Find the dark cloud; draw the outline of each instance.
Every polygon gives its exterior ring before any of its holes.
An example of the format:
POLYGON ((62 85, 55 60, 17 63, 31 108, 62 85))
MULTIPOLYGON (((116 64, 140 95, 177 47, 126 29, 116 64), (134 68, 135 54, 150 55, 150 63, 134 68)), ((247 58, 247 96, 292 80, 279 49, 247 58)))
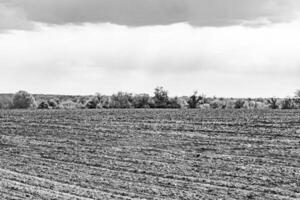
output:
POLYGON ((246 23, 260 19, 274 23, 274 22, 289 21, 299 9, 300 5, 299 0, 0 0, 0 2, 4 3, 25 13, 29 20, 53 24, 78 23, 83 23, 88 22, 92 23, 101 22, 107 22, 131 26, 154 25, 159 25, 183 22, 187 22, 196 26, 222 26, 246 23))
POLYGON ((163 0, 165 1, 157 0, 38 0, 40 1, 32 0, 10 0, 10 5, 16 7, 23 8, 26 12, 29 19, 36 21, 56 24, 73 23, 98 22, 108 22, 120 24, 137 26, 141 25, 164 24, 173 23, 186 20, 186 11, 187 11, 185 3, 179 0, 163 0))
POLYGON ((17 29, 29 29, 33 28, 33 26, 32 22, 27 19, 25 14, 22 9, 15 8, 9 7, 4 4, 0 4, 0 30, 17 29))

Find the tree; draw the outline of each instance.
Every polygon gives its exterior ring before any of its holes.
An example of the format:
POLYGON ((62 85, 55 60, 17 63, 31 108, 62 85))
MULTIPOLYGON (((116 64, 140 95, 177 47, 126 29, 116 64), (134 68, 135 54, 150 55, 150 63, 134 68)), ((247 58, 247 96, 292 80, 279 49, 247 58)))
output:
POLYGON ((140 94, 133 96, 133 100, 132 105, 133 103, 134 108, 151 108, 149 107, 153 106, 151 101, 151 97, 147 94, 140 94))
POLYGON ((278 103, 278 99, 276 98, 269 98, 271 99, 267 99, 267 104, 269 104, 269 107, 272 109, 278 109, 279 107, 278 103))
POLYGON ((20 109, 25 109, 32 108, 36 106, 36 103, 34 97, 32 95, 25 91, 19 91, 13 95, 13 108, 20 109))
POLYGON ((153 100, 154 100, 155 106, 157 108, 167 108, 169 103, 168 91, 166 90, 162 87, 158 87, 156 88, 155 88, 153 100))
POLYGON ((189 100, 187 101, 189 108, 192 108, 193 109, 198 107, 200 103, 200 101, 204 100, 204 95, 200 96, 197 95, 197 91, 195 91, 193 95, 189 97, 189 100))

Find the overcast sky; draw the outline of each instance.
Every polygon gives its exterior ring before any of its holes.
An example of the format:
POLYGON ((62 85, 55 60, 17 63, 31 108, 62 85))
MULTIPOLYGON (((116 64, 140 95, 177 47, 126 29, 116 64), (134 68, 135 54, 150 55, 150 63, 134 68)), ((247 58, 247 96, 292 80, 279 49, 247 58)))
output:
POLYGON ((0 0, 0 93, 15 92, 21 89, 34 93, 71 94, 93 94, 97 92, 111 94, 120 90, 136 93, 153 93, 155 86, 163 86, 168 89, 171 95, 190 95, 195 89, 210 96, 241 97, 266 97, 275 96, 284 97, 290 95, 300 87, 300 0, 294 0, 0 0))

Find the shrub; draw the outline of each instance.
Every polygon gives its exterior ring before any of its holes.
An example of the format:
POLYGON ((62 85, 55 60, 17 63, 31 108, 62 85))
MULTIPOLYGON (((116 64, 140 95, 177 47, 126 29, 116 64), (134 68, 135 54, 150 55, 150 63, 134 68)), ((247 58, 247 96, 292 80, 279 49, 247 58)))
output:
POLYGON ((58 106, 62 109, 74 109, 79 108, 78 104, 70 100, 68 100, 61 102, 62 103, 58 106))
POLYGON ((34 97, 32 95, 25 91, 20 91, 16 93, 13 96, 12 103, 13 101, 13 108, 20 109, 25 109, 32 108, 36 107, 36 103, 34 97))
POLYGON ((49 101, 47 102, 49 106, 49 108, 54 109, 58 109, 59 107, 60 102, 59 99, 49 99, 51 100, 47 100, 49 101))
POLYGON ((132 94, 123 92, 118 92, 117 94, 113 94, 111 98, 110 107, 113 108, 132 108, 132 100, 133 102, 132 94))
POLYGON ((84 96, 80 96, 82 97, 79 97, 75 100, 77 104, 85 105, 90 98, 84 96))
POLYGON ((176 102, 177 100, 177 104, 181 107, 179 108, 188 108, 188 106, 187 99, 184 97, 177 97, 176 102))
POLYGON ((269 98, 271 99, 267 99, 267 103, 271 109, 278 109, 279 107, 278 99, 276 98, 269 98))
POLYGON ((111 100, 111 98, 107 96, 101 96, 100 101, 100 103, 96 106, 100 107, 101 105, 101 108, 110 108, 111 100))
POLYGON ((82 102, 83 106, 84 104, 83 108, 93 109, 110 108, 110 106, 111 102, 109 97, 107 96, 102 95, 98 93, 95 94, 95 95, 89 98, 86 102, 83 100, 82 99, 83 104, 82 102))
POLYGON ((293 100, 290 98, 286 98, 282 100, 280 104, 281 109, 295 109, 296 107, 293 100))
POLYGON ((248 109, 255 109, 256 105, 256 102, 252 100, 246 100, 244 103, 243 108, 248 109))
POLYGON ((296 109, 300 109, 300 96, 299 98, 295 98, 294 101, 295 107, 296 109))
POLYGON ((97 96, 94 96, 92 97, 86 102, 84 107, 90 109, 96 109, 98 105, 100 102, 97 96))
POLYGON ((178 97, 174 97, 174 98, 169 99, 168 106, 168 108, 174 108, 174 109, 178 108, 182 108, 180 103, 180 99, 178 97))
POLYGON ((296 98, 300 98, 300 89, 295 92, 295 96, 296 98))
POLYGON ((254 103, 256 104, 255 105, 254 109, 259 109, 260 110, 264 109, 268 109, 269 107, 266 103, 258 101, 254 103))
POLYGON ((154 96, 153 98, 155 105, 156 108, 168 108, 169 100, 168 93, 167 89, 166 91, 163 87, 159 87, 155 88, 154 96))
POLYGON ((140 94, 133 96, 133 100, 132 103, 135 109, 136 108, 149 108, 154 106, 152 100, 151 102, 151 97, 147 94, 140 94))
POLYGON ((254 99, 255 102, 259 102, 264 103, 265 101, 265 99, 263 98, 258 98, 254 99))
POLYGON ((210 109, 210 104, 206 103, 202 104, 198 107, 201 109, 207 110, 210 109))
POLYGON ((214 109, 225 109, 226 108, 226 104, 224 100, 223 101, 221 100, 214 100, 209 103, 211 108, 214 109))
POLYGON ((234 102, 234 107, 235 109, 239 109, 243 108, 243 107, 245 103, 245 101, 241 99, 239 99, 234 102))
POLYGON ((219 104, 215 101, 213 101, 209 103, 211 108, 214 109, 218 109, 219 108, 219 104))
POLYGON ((0 109, 9 109, 13 106, 12 99, 8 96, 3 96, 5 95, 1 96, 0 97, 0 109))
POLYGON ((231 99, 227 99, 226 101, 225 99, 226 105, 226 107, 224 108, 229 109, 234 109, 235 107, 235 101, 231 99))
POLYGON ((37 108, 40 109, 49 109, 49 105, 47 101, 44 100, 39 103, 37 108))
POLYGON ((197 96, 197 91, 195 91, 193 95, 189 97, 189 100, 187 101, 189 108, 192 108, 193 109, 198 107, 201 101, 205 99, 204 95, 200 96, 197 96))

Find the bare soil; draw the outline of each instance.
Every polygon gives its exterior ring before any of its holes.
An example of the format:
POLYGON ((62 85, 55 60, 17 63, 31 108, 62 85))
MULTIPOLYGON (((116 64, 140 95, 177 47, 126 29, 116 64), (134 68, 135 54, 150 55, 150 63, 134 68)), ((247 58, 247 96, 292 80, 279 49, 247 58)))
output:
POLYGON ((220 110, 205 111, 201 110, 142 110, 76 110, 22 111, 17 110, 0 111, 0 199, 14 200, 25 199, 66 200, 81 199, 85 200, 98 199, 201 199, 256 199, 267 200, 300 199, 300 111, 220 110))

